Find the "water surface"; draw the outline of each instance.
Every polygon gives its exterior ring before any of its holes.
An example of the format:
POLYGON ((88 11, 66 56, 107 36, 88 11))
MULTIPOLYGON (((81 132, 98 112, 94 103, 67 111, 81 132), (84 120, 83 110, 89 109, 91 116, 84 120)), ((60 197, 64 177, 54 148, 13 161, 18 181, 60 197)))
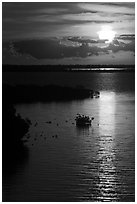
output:
POLYGON ((84 87, 102 91, 108 90, 111 91, 117 91, 115 92, 122 91, 134 91, 135 81, 135 73, 133 72, 81 72, 3 72, 3 83, 6 83, 14 85, 20 84, 24 85, 25 84, 34 84, 40 86, 41 84, 41 86, 49 84, 53 84, 58 85, 75 87, 80 85, 84 87))
MULTIPOLYGON (((15 174, 3 178, 4 182, 3 189, 3 197, 9 201, 82 201, 134 201, 135 181, 134 173, 135 165, 134 157, 135 155, 135 145, 134 116, 135 108, 134 104, 135 100, 134 93, 134 77, 133 73, 128 74, 126 73, 96 73, 92 74, 83 73, 75 75, 77 73, 62 73, 59 81, 59 76, 50 73, 50 82, 54 77, 54 82, 62 84, 70 84, 74 86, 80 84, 90 88, 96 88, 101 91, 100 98, 95 99, 75 100, 64 102, 39 103, 29 104, 20 104, 16 105, 16 111, 24 118, 28 117, 32 122, 28 133, 24 136, 25 144, 29 150, 29 156, 25 163, 17 165, 15 174), (95 118, 92 125, 88 127, 77 127, 75 124, 75 117, 77 113, 86 114, 95 118), (127 81, 127 78, 132 79, 127 81)), ((48 83, 48 77, 41 83, 48 83)))

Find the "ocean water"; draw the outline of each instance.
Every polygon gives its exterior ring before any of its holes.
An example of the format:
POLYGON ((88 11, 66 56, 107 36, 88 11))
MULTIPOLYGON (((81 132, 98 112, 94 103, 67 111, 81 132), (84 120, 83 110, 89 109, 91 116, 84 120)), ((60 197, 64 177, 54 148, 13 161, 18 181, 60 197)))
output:
POLYGON ((135 73, 133 72, 88 72, 84 71, 86 72, 3 72, 2 78, 3 82, 4 83, 14 85, 21 84, 23 85, 32 84, 40 86, 41 85, 42 86, 50 84, 75 87, 80 85, 89 88, 101 91, 106 91, 106 90, 110 91, 121 92, 134 91, 135 81, 135 73))
POLYGON ((22 75, 29 77, 24 81, 20 73, 10 73, 4 76, 4 82, 16 84, 22 83, 32 83, 44 85, 50 83, 73 86, 82 85, 88 88, 92 88, 101 92, 100 98, 67 101, 65 102, 60 102, 25 104, 17 104, 15 107, 17 112, 24 118, 29 118, 32 123, 28 132, 23 138, 25 146, 28 148, 28 155, 26 159, 16 164, 15 171, 10 175, 4 175, 3 180, 3 198, 7 201, 50 201, 54 202, 61 201, 67 202, 76 201, 118 201, 123 202, 135 200, 135 105, 134 82, 134 73, 114 73, 37 73, 37 76, 33 73, 22 75), (75 123, 75 117, 77 113, 86 114, 95 118, 91 126, 87 127, 77 127, 75 123))

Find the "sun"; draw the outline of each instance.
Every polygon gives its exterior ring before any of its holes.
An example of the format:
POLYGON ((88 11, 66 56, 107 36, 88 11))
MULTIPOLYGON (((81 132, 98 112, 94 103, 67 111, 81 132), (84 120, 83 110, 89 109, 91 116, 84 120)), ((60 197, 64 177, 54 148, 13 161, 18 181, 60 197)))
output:
POLYGON ((112 42, 115 37, 116 33, 117 32, 113 31, 111 26, 102 26, 102 29, 98 32, 97 33, 99 37, 100 40, 107 40, 107 44, 108 43, 112 42))

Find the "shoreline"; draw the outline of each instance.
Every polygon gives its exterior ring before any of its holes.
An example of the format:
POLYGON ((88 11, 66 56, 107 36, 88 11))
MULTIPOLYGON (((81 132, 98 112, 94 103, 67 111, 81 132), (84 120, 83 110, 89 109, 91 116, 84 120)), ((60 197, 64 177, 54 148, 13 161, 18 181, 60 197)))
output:
POLYGON ((3 103, 6 103, 6 101, 13 103, 31 102, 42 101, 44 102, 49 101, 62 101, 75 100, 88 98, 99 97, 100 93, 99 91, 95 90, 88 89, 84 87, 75 87, 75 88, 67 86, 49 85, 41 87, 42 86, 30 85, 22 85, 12 86, 4 84, 3 83, 2 89, 3 103))
POLYGON ((135 72, 135 66, 133 65, 126 66, 118 65, 117 66, 111 65, 95 65, 97 66, 89 65, 84 65, 86 66, 80 65, 45 65, 2 65, 2 72, 68 72, 66 73, 73 72, 135 72))

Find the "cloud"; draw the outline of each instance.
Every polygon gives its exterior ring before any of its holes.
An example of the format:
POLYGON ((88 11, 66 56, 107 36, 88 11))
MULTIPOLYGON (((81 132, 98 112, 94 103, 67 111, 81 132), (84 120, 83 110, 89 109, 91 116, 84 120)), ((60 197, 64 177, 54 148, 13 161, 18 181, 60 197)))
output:
POLYGON ((40 38, 46 36, 46 37, 53 36, 62 36, 62 32, 65 36, 68 35, 77 35, 77 30, 74 29, 74 26, 80 26, 80 35, 84 35, 88 32, 85 28, 86 25, 88 30, 92 29, 92 34, 94 37, 101 24, 110 24, 115 27, 116 31, 125 28, 126 32, 132 29, 133 31, 135 25, 130 23, 135 21, 134 20, 135 11, 134 7, 134 3, 117 2, 101 3, 102 2, 97 3, 93 2, 90 3, 66 2, 13 2, 11 3, 7 2, 3 2, 2 5, 3 34, 3 40, 11 39, 13 40, 17 39, 40 38))
MULTIPOLYGON (((116 52, 123 51, 130 51, 134 53, 135 51, 135 46, 134 41, 132 41, 128 43, 121 42, 117 39, 115 39, 112 43, 108 44, 105 43, 105 41, 96 40, 80 38, 81 37, 73 37, 69 36, 71 37, 61 38, 63 39, 57 38, 44 39, 34 40, 30 40, 16 41, 7 43, 3 43, 3 50, 7 50, 9 54, 13 56, 13 57, 26 56, 31 57, 38 60, 45 59, 54 59, 73 58, 77 57, 81 58, 85 58, 91 56, 98 56, 101 54, 118 53, 116 52), (100 46, 101 42, 104 46, 100 46)), ((3 56, 5 55, 3 51, 3 56)))
POLYGON ((106 48, 104 49, 111 50, 112 50, 113 53, 115 53, 119 51, 128 51, 135 52, 135 43, 133 41, 129 43, 126 44, 122 42, 116 41, 118 43, 114 43, 108 44, 110 45, 106 48))
POLYGON ((76 37, 68 37, 67 39, 73 42, 84 43, 84 44, 91 43, 91 44, 98 43, 105 43, 106 40, 101 40, 97 39, 99 40, 91 39, 90 39, 82 37, 74 36, 76 37))
POLYGON ((131 41, 135 40, 135 35, 133 34, 123 34, 119 36, 118 39, 127 40, 133 40, 131 41))
POLYGON ((134 10, 135 4, 133 3, 121 3, 123 2, 119 3, 120 2, 114 3, 111 2, 107 3, 108 2, 103 3, 99 2, 100 3, 95 2, 91 3, 79 3, 79 7, 89 11, 91 10, 92 12, 94 11, 107 13, 111 13, 111 14, 115 13, 124 14, 124 13, 131 14, 135 14, 135 8, 134 10))
POLYGON ((120 7, 134 8, 135 7, 135 3, 133 2, 108 2, 110 3, 104 2, 106 3, 100 3, 104 5, 109 5, 114 6, 119 8, 120 7))
POLYGON ((37 59, 33 58, 30 54, 23 54, 17 51, 15 47, 13 42, 9 42, 9 45, 8 43, 4 43, 3 45, 2 54, 2 63, 5 64, 29 64, 27 65, 32 64, 38 64, 37 59))

